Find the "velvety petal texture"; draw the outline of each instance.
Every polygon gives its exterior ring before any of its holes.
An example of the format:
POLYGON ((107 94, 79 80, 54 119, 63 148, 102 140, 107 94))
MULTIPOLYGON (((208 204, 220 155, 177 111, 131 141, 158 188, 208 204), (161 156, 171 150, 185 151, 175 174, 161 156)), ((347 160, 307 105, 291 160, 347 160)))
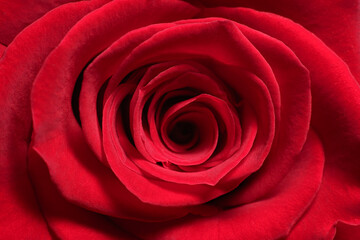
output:
POLYGON ((360 23, 360 19, 359 15, 360 9, 360 2, 357 0, 333 0, 335 1, 319 0, 314 1, 308 0, 280 0, 276 1, 258 0, 197 0, 197 3, 207 7, 219 7, 224 6, 233 8, 236 7, 244 7, 266 12, 274 13, 281 16, 288 18, 300 24, 323 40, 332 50, 346 62, 356 79, 360 82, 360 31, 359 27, 360 23))
POLYGON ((69 29, 75 23, 82 17, 94 8, 99 6, 103 3, 80 3, 65 5, 59 8, 56 13, 49 13, 40 20, 24 31, 6 48, 2 55, 0 66, 0 76, 1 74, 0 88, 1 94, 6 97, 0 99, 1 109, 1 139, 0 143, 1 155, 1 210, 1 227, 2 237, 6 239, 16 238, 22 239, 31 237, 41 239, 50 239, 51 237, 37 202, 37 198, 34 193, 27 166, 27 151, 31 137, 31 124, 30 95, 32 83, 41 67, 44 60, 52 49, 58 44, 69 29), (59 18, 66 16, 68 20, 60 26, 54 27, 59 18), (53 37, 49 38, 42 34, 43 31, 46 31, 53 37), (71 16, 67 16, 71 12, 71 16))
POLYGON ((267 239, 357 239, 360 221, 360 124, 359 47, 359 3, 351 0, 321 1, 279 1, 271 4, 265 1, 120 0, 64 1, 16 1, 11 2, 0 1, 0 108, 0 165, 0 180, 2 192, 0 196, 0 228, 3 239, 267 239))
POLYGON ((10 44, 14 37, 26 27, 44 15, 48 12, 57 7, 70 2, 76 2, 76 0, 41 0, 37 1, 25 0, 13 0, 15 1, 0 0, 0 7, 0 43, 5 44, 10 44))

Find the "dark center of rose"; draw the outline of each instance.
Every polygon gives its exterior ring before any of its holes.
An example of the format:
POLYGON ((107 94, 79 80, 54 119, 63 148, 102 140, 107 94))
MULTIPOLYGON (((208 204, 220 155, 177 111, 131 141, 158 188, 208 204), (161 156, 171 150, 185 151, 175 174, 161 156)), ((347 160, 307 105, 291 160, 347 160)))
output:
POLYGON ((181 122, 177 122, 171 130, 169 136, 172 141, 180 145, 186 144, 188 143, 194 138, 196 129, 195 125, 193 123, 184 121, 179 121, 181 122))

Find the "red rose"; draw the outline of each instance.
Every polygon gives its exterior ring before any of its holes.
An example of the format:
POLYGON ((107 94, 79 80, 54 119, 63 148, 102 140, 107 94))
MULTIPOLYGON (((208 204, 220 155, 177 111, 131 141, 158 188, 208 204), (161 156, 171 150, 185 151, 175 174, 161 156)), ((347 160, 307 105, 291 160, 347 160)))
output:
POLYGON ((94 0, 69 3, 29 3, 20 0, 10 3, 1 2, 0 28, 1 124, 1 235, 3 239, 294 239, 360 239, 360 107, 359 68, 359 5, 357 1, 280 1, 269 4, 264 1, 171 1, 94 0))

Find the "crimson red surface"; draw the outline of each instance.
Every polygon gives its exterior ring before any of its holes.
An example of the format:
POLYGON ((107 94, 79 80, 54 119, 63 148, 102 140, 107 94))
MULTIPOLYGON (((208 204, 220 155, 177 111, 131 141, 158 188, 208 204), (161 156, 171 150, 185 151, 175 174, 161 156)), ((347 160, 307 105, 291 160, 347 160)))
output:
POLYGON ((165 0, 126 0, 54 1, 0 0, 0 239, 300 239, 360 239, 360 3, 356 0, 286 0, 275 1, 165 0))

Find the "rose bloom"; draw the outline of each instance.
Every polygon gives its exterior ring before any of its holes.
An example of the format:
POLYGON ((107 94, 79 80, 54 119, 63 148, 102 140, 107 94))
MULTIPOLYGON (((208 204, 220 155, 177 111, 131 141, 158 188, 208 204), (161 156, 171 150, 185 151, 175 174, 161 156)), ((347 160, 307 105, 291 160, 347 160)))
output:
POLYGON ((0 0, 0 125, 1 239, 298 239, 360 239, 360 88, 358 82, 360 75, 359 33, 360 29, 359 4, 358 0, 290 0, 270 1, 260 0, 228 1, 134 0, 50 1, 0 0))

